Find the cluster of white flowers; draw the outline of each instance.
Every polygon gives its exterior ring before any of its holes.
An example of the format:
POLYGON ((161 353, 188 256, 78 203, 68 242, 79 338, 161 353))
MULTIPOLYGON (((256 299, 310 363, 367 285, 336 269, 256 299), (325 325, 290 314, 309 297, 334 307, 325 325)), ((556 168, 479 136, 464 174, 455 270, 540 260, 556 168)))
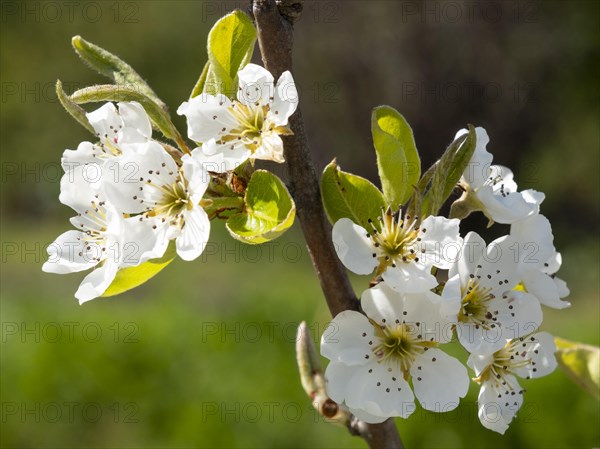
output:
POLYGON ((171 240, 175 241, 176 253, 186 261, 195 260, 205 248, 210 233, 210 220, 203 207, 202 199, 210 182, 210 172, 224 172, 233 169, 248 159, 265 159, 283 162, 283 144, 279 135, 291 133, 286 127, 289 116, 296 110, 298 96, 290 73, 286 71, 275 85, 271 74, 262 67, 250 64, 238 73, 239 87, 237 101, 224 96, 203 94, 183 103, 177 112, 187 116, 189 137, 199 144, 197 148, 180 158, 174 158, 159 141, 153 140, 151 121, 142 106, 137 102, 107 103, 86 116, 98 136, 97 143, 81 142, 76 150, 66 150, 61 160, 65 173, 61 180, 60 201, 78 214, 70 220, 75 229, 63 233, 48 248, 49 259, 43 266, 43 271, 62 274, 93 269, 84 279, 75 295, 81 303, 102 295, 111 284, 120 269, 136 266, 164 255, 171 240))
POLYGON ((395 416, 408 417, 415 409, 414 394, 424 409, 438 412, 453 410, 470 387, 467 369, 457 359, 446 354, 437 346, 450 342, 454 335, 470 355, 466 364, 472 368, 481 387, 478 400, 480 422, 488 428, 503 434, 523 402, 523 391, 515 377, 535 378, 548 374, 556 367, 554 340, 548 333, 538 331, 542 318, 541 304, 555 308, 566 308, 570 303, 560 300, 569 294, 565 283, 554 275, 561 265, 561 256, 555 251, 550 223, 538 210, 544 194, 533 191, 518 192, 510 169, 491 165, 492 155, 485 150, 489 139, 484 129, 476 128, 477 144, 472 159, 459 183, 463 190, 476 197, 477 207, 493 221, 511 224, 510 233, 488 244, 477 234, 470 231, 463 239, 459 233, 459 220, 435 216, 420 219, 387 210, 366 229, 346 218, 336 221, 333 230, 333 241, 342 263, 351 271, 364 275, 375 273, 374 286, 363 293, 360 300, 363 313, 348 310, 336 316, 322 337, 321 353, 331 361, 325 373, 328 393, 334 401, 346 404, 357 417, 373 424, 395 416), (441 270, 447 270, 447 282, 441 281, 441 270))

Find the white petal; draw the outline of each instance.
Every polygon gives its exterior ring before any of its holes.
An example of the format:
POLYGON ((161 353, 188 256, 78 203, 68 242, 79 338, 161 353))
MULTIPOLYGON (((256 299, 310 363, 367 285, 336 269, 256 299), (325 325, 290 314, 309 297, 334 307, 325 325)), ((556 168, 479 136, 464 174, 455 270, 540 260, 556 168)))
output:
POLYGON ((358 419, 367 423, 373 424, 377 424, 386 421, 390 417, 384 416, 379 416, 371 414, 361 409, 349 408, 350 412, 358 419))
POLYGON ((152 128, 150 120, 147 114, 139 102, 122 102, 118 104, 119 113, 124 125, 119 134, 119 143, 141 143, 151 138, 152 132, 152 128))
POLYGON ((442 292, 441 299, 441 309, 440 311, 443 316, 452 321, 456 321, 459 312, 461 307, 462 297, 460 281, 460 275, 456 275, 447 281, 442 292))
POLYGON ((163 256, 168 246, 167 231, 169 227, 169 222, 164 222, 159 218, 146 218, 132 217, 123 220, 123 230, 122 234, 119 238, 122 255, 120 259, 120 266, 122 267, 138 265, 151 259, 159 258, 163 256))
POLYGON ((474 370, 476 376, 480 376, 482 372, 486 370, 490 366, 494 363, 494 358, 493 354, 474 354, 470 354, 470 355, 467 361, 467 365, 474 370))
POLYGON ((449 277, 454 277, 457 273, 460 276, 462 289, 466 287, 470 274, 474 274, 481 259, 486 251, 486 243, 476 232, 469 232, 464 239, 458 261, 453 264, 449 271, 449 277))
POLYGON ((102 266, 95 269, 84 278, 75 294, 75 296, 81 304, 102 295, 113 281, 118 269, 117 264, 111 262, 109 258, 102 266))
POLYGON ((526 379, 542 377, 549 374, 555 370, 557 366, 557 362, 555 357, 556 347, 553 336, 545 332, 542 332, 521 338, 516 344, 515 349, 517 353, 514 357, 518 360, 531 360, 531 364, 521 367, 511 369, 517 375, 526 379))
POLYGON ((288 123, 288 119, 295 111, 298 104, 299 98, 295 83, 290 72, 286 70, 280 77, 276 86, 274 98, 268 116, 269 120, 277 125, 282 126, 286 125, 288 123))
POLYGON ((512 224, 510 233, 519 244, 517 256, 523 269, 532 269, 541 268, 545 262, 556 253, 553 242, 554 238, 549 220, 542 215, 537 214, 518 221, 512 224))
POLYGON ((499 312, 497 316, 502 332, 502 339, 507 340, 517 338, 531 333, 539 327, 543 319, 543 315, 540 304, 533 296, 527 293, 518 291, 511 291, 505 294, 508 298, 506 301, 498 299, 492 301, 491 307, 499 312))
POLYGON ((565 281, 557 277, 553 277, 553 280, 557 289, 560 298, 564 298, 570 295, 570 291, 565 281))
POLYGON ((47 247, 48 259, 43 265, 42 270, 49 273, 62 274, 83 271, 93 267, 99 262, 95 259, 101 255, 101 249, 97 244, 87 245, 85 241, 86 234, 79 231, 71 230, 62 234, 52 243, 47 247), (91 247, 87 250, 87 246, 91 247))
POLYGON ((137 152, 124 154, 123 156, 109 160, 104 167, 107 175, 104 179, 105 192, 108 200, 113 203, 118 210, 124 213, 139 213, 153 208, 164 195, 159 186, 171 186, 176 180, 178 176, 178 168, 174 160, 164 149, 161 145, 153 141, 149 141, 139 146, 137 152))
MULTIPOLYGON (((222 173, 233 170, 249 158, 252 154, 250 150, 242 143, 234 142, 236 143, 217 144, 215 140, 211 139, 203 144, 200 151, 203 153, 203 160, 206 169, 211 172, 222 173)), ((197 149, 193 151, 199 151, 197 149)))
POLYGON ((415 409, 413 392, 396 366, 387 366, 374 362, 365 365, 347 366, 343 364, 330 363, 325 374, 327 381, 327 391, 331 398, 340 403, 342 399, 351 410, 361 410, 371 415, 385 417, 400 416, 404 418, 408 417, 415 409), (346 387, 341 387, 340 383, 346 387))
POLYGON ((59 197, 60 202, 70 207, 74 210, 82 214, 91 207, 92 200, 96 204, 103 201, 104 197, 100 192, 100 182, 102 178, 103 167, 94 163, 78 166, 62 175, 60 183, 61 189, 59 197))
POLYGON ((176 245, 177 253, 183 260, 190 261, 196 259, 204 250, 208 241, 210 232, 210 221, 207 214, 201 206, 197 206, 183 212, 184 218, 184 225, 180 236, 176 240, 176 245))
POLYGON ((484 383, 481 388, 478 399, 479 411, 478 413, 480 421, 484 427, 502 434, 507 430, 510 423, 523 403, 523 399, 522 390, 514 376, 509 375, 504 377, 506 380, 506 385, 497 384, 494 380, 484 383))
POLYGON ((248 64, 243 69, 238 72, 239 85, 237 97, 239 102, 246 105, 265 105, 269 104, 274 96, 274 79, 270 72, 262 67, 255 64, 248 64))
POLYGON ((379 263, 376 257, 372 257, 376 252, 373 243, 367 235, 367 231, 347 218, 342 218, 333 225, 332 238, 337 255, 345 266, 354 273, 364 275, 372 273, 379 263))
POLYGON ((385 281, 363 292, 361 299, 361 306, 369 318, 382 325, 393 326, 400 323, 415 324, 414 330, 420 340, 440 342, 448 342, 452 337, 452 329, 449 322, 441 317, 441 300, 439 296, 431 292, 427 292, 416 294, 399 293, 391 289, 385 281))
POLYGON ((114 138, 123 124, 122 120, 118 113, 114 103, 106 103, 99 108, 91 112, 86 114, 88 120, 101 140, 107 140, 114 143, 114 138))
MULTIPOLYGON (((493 157, 486 149, 486 147, 489 142, 489 138, 485 129, 480 127, 475 128, 476 136, 476 148, 470 161, 463 174, 463 178, 475 189, 483 185, 488 176, 493 157)), ((464 129, 457 133, 455 139, 468 131, 464 129)))
POLYGON ((566 286, 562 280, 558 279, 562 284, 558 283, 556 278, 553 278, 547 274, 539 270, 529 270, 523 274, 523 283, 528 293, 529 293, 538 299, 540 303, 546 306, 557 309, 562 309, 570 306, 571 304, 567 301, 561 301, 560 293, 564 293, 563 283, 565 288, 566 286))
POLYGON ((517 184, 514 180, 514 175, 512 171, 507 167, 500 165, 492 165, 489 172, 488 176, 488 180, 491 184, 495 194, 508 193, 516 192, 518 188, 517 184))
POLYGON ((193 205, 198 205, 210 183, 210 177, 204 165, 198 157, 194 157, 186 154, 182 158, 182 170, 187 182, 188 195, 193 205))
POLYGON ((347 365, 365 364, 372 358, 372 346, 368 344, 378 339, 375 336, 373 326, 364 315, 358 312, 348 310, 340 313, 335 317, 323 333, 321 340, 321 354, 333 362, 342 362, 347 365))
POLYGON ((519 192, 508 193, 504 196, 500 194, 495 194, 490 186, 484 186, 476 192, 477 198, 483 203, 489 216, 497 223, 510 224, 523 219, 531 215, 539 212, 539 204, 536 202, 531 202, 529 197, 519 192))
POLYGON ((460 220, 434 216, 428 216, 420 225, 419 235, 421 242, 418 246, 420 250, 425 249, 424 253, 420 251, 419 257, 427 265, 433 265, 440 268, 446 269, 450 268, 451 264, 456 261, 457 255, 459 254, 462 242, 459 235, 459 226, 460 220))
POLYGON ((189 138, 197 142, 205 142, 213 138, 217 139, 221 135, 226 134, 237 126, 237 121, 233 116, 230 110, 232 103, 225 95, 219 94, 215 96, 207 94, 201 94, 181 104, 177 111, 177 115, 185 115, 187 120, 188 132, 189 138))
POLYGON ((437 280, 431 273, 431 268, 420 263, 414 262, 400 262, 394 267, 388 267, 381 276, 387 282, 390 287, 399 292, 408 293, 418 293, 425 292, 437 286, 437 280))
POLYGON ((103 154, 102 149, 98 146, 95 145, 90 142, 84 141, 79 144, 76 150, 64 150, 61 160, 62 169, 66 172, 84 164, 91 163, 100 163, 98 156, 103 154))
POLYGON ((251 156, 253 159, 270 160, 279 163, 285 162, 283 151, 283 142, 279 135, 273 133, 269 133, 261 139, 261 144, 251 156))
POLYGON ((436 348, 430 348, 429 350, 416 357, 410 369, 415 394, 424 409, 439 412, 445 412, 455 409, 459 404, 460 399, 466 395, 469 387, 469 378, 466 368, 455 358, 436 348))

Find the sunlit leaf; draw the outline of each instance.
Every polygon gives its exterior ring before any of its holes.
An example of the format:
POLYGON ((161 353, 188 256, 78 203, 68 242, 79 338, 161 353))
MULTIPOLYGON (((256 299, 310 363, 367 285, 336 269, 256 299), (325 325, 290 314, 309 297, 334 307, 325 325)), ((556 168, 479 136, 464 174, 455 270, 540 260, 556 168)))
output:
POLYGON ((227 221, 226 226, 232 237, 245 243, 256 244, 264 243, 273 240, 285 232, 293 224, 295 216, 295 205, 285 185, 276 175, 264 170, 256 170, 249 181, 244 198, 245 208, 244 212, 231 216, 227 221))
POLYGON ((381 106, 374 109, 371 124, 373 141, 377 156, 377 162, 383 193, 387 203, 394 209, 405 203, 411 196, 420 178, 420 159, 416 147, 412 130, 402 115, 392 107, 386 106, 381 106))
POLYGON ((356 175, 342 171, 334 160, 325 168, 321 180, 321 189, 324 206, 330 221, 334 223, 342 218, 348 218, 369 230, 368 218, 374 220, 380 215, 386 203, 380 190, 368 180, 356 175))
POLYGON ((600 348, 595 346, 585 344, 566 340, 556 337, 555 340, 557 348, 556 356, 559 365, 574 382, 597 399, 600 400, 600 348))

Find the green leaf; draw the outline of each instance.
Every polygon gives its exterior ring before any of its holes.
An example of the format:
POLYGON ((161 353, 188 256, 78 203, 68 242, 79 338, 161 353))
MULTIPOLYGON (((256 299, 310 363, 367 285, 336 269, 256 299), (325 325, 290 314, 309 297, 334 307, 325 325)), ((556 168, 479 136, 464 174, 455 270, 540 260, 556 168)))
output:
POLYGON ((412 130, 402 115, 390 106, 380 106, 373 110, 371 126, 374 146, 377 154, 377 163, 384 196, 388 204, 394 209, 405 203, 410 197, 420 178, 420 159, 416 147, 412 130))
POLYGON ((264 243, 274 239, 285 232, 293 224, 295 216, 295 205, 285 185, 276 175, 264 170, 258 170, 253 173, 246 190, 244 199, 245 205, 245 211, 230 217, 227 222, 226 226, 232 237, 245 243, 254 244, 264 243))
POLYGON ((461 136, 451 143, 442 156, 424 175, 419 184, 419 187, 423 192, 429 183, 429 187, 424 196, 422 207, 422 212, 423 218, 429 215, 435 215, 453 192, 463 173, 472 157, 476 147, 476 134, 473 125, 468 125, 468 133, 461 136))
POLYGON ((72 101, 64 91, 60 80, 57 80, 56 86, 56 90, 57 96, 60 102, 65 109, 72 117, 89 131, 96 136, 96 132, 91 124, 87 118, 85 110, 72 101))
POLYGON ((190 152, 181 135, 171 120, 170 115, 153 100, 137 90, 121 85, 97 85, 78 90, 70 96, 70 100, 77 104, 83 104, 91 102, 118 101, 136 101, 140 103, 154 124, 166 137, 171 139, 178 143, 181 149, 190 152))
POLYGON ((190 99, 200 95, 203 91, 206 84, 207 79, 209 75, 210 67, 210 62, 207 61, 202 71, 200 76, 193 89, 190 96, 190 99))
POLYGON ((559 365, 574 382, 597 399, 600 400, 600 348, 598 347, 566 340, 556 337, 555 340, 557 348, 556 356, 559 365))
POLYGON ((72 37, 72 44, 79 57, 91 68, 97 71, 101 74, 111 79, 118 85, 125 85, 132 89, 138 90, 139 92, 152 99, 158 106, 166 111, 167 107, 159 98, 145 81, 132 67, 116 56, 100 47, 85 40, 79 36, 72 37))
POLYGON ((102 296, 107 297, 114 296, 120 294, 136 287, 144 283, 157 274, 169 264, 173 261, 176 255, 175 244, 171 242, 164 255, 160 258, 150 260, 134 267, 130 267, 119 270, 114 280, 102 296))
POLYGON ((324 206, 329 219, 332 224, 342 218, 348 218, 369 230, 368 219, 372 219, 377 224, 376 217, 380 216, 386 203, 380 190, 368 180, 361 177, 341 170, 334 159, 324 170, 321 180, 321 190, 324 206))
POLYGON ((210 65, 207 69, 207 76, 204 87, 204 91, 213 94, 218 92, 230 96, 234 94, 237 83, 237 72, 251 61, 256 39, 256 31, 248 16, 240 10, 236 10, 220 19, 212 28, 208 37, 208 58, 210 65))

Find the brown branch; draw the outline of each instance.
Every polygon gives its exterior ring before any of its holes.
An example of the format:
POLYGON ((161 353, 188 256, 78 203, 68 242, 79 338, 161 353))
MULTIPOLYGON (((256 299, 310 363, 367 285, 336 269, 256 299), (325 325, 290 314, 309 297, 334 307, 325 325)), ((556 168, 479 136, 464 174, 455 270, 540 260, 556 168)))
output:
MULTIPOLYGON (((359 303, 355 295, 346 272, 335 252, 331 238, 331 227, 328 222, 322 205, 318 178, 311 158, 302 115, 299 107, 290 118, 289 125, 294 134, 290 136, 284 136, 284 152, 289 178, 289 187, 296 204, 298 218, 300 222, 313 264, 330 311, 333 316, 344 310, 359 310, 359 303)), ((258 33, 258 41, 264 65, 276 79, 286 70, 292 70, 292 58, 293 36, 292 22, 299 14, 302 4, 300 0, 290 1, 254 0, 252 9, 258 33)), ((395 449, 403 447, 393 419, 389 419, 381 424, 368 424, 355 418, 348 425, 352 434, 361 436, 368 444, 370 448, 386 448, 395 449)))

